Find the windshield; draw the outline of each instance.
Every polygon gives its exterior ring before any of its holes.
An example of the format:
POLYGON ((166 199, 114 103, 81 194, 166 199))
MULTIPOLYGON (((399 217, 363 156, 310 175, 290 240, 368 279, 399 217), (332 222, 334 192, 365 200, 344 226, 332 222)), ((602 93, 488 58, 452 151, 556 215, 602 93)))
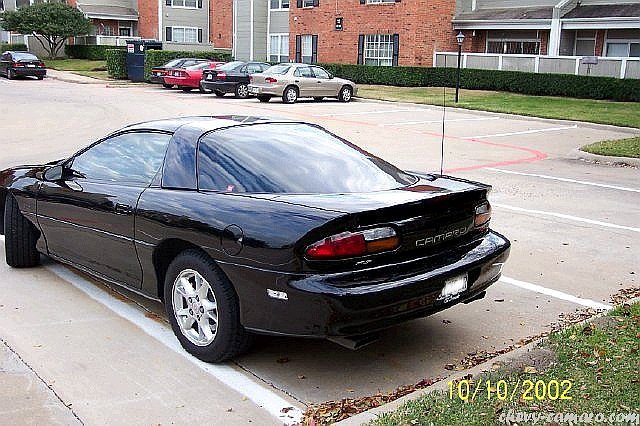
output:
POLYGON ((12 56, 14 60, 38 60, 38 58, 34 55, 29 53, 25 53, 17 52, 15 53, 13 53, 12 56))
POLYGON ((267 74, 277 74, 282 75, 286 74, 291 67, 288 65, 281 64, 279 65, 275 65, 270 67, 263 73, 267 74))
POLYGON ((199 145, 198 163, 199 169, 199 188, 225 192, 326 194, 380 191, 403 187, 415 183, 417 178, 368 153, 316 126, 294 123, 273 123, 233 127, 213 132, 202 138, 199 145))
POLYGON ((233 70, 238 67, 244 64, 244 62, 240 61, 233 61, 235 62, 230 62, 223 65, 217 67, 216 70, 228 71, 233 70))

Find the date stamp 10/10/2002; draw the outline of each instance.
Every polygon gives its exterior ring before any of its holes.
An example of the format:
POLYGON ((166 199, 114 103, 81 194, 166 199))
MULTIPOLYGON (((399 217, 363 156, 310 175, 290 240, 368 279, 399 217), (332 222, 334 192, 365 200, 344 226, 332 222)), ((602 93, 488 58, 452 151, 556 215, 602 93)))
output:
POLYGON ((522 400, 526 401, 565 400, 572 400, 571 391, 573 384, 571 380, 521 380, 519 379, 515 382, 509 382, 505 380, 499 380, 480 379, 476 380, 469 380, 449 381, 449 398, 464 401, 472 402, 481 399, 488 401, 494 400, 507 401, 513 401, 522 400))

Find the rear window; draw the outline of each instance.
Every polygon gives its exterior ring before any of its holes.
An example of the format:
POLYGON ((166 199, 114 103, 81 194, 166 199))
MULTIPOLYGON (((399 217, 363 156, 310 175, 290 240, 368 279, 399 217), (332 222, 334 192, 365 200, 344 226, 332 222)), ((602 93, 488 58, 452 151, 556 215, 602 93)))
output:
POLYGON ((175 59, 170 61, 165 64, 164 63, 164 67, 171 68, 169 67, 174 67, 181 63, 184 60, 180 59, 175 59))
POLYGON ((187 69, 192 70, 197 70, 211 68, 213 65, 207 62, 203 62, 205 63, 195 64, 197 65, 188 66, 187 69))
POLYGON ((29 53, 25 53, 17 52, 18 53, 13 53, 12 56, 14 60, 38 60, 38 58, 34 55, 29 53))
POLYGON ((263 73, 272 74, 276 74, 283 75, 287 73, 291 67, 288 65, 275 65, 270 67, 263 73))
POLYGON ((216 70, 228 71, 233 70, 238 67, 244 64, 244 62, 240 61, 233 61, 235 62, 230 62, 220 66, 216 67, 216 70))
POLYGON ((379 191, 402 187, 415 183, 416 178, 400 170, 386 162, 365 152, 320 128, 311 125, 290 123, 274 123, 234 127, 213 132, 202 138, 199 145, 198 164, 199 189, 226 192, 251 193, 302 193, 323 194, 379 191))

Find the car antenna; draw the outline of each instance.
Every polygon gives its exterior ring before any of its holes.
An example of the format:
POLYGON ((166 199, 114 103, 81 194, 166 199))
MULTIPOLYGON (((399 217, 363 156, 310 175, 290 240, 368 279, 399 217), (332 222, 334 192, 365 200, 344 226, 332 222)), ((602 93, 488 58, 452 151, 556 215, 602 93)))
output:
POLYGON ((445 132, 446 105, 446 87, 447 86, 443 85, 443 91, 442 110, 443 114, 442 115, 442 126, 441 147, 441 151, 440 172, 440 177, 443 177, 444 150, 445 132))

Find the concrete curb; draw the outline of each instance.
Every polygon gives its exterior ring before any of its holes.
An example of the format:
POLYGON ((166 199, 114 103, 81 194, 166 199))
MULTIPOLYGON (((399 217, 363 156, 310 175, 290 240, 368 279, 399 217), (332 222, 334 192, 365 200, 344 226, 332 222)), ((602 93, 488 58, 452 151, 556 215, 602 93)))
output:
POLYGON ((611 156, 606 156, 588 153, 577 148, 570 153, 570 157, 573 159, 602 164, 605 164, 615 166, 625 166, 637 168, 640 168, 640 158, 621 157, 611 156))
MULTIPOLYGON (((522 347, 496 357, 469 369, 457 372, 449 376, 429 387, 415 391, 403 397, 378 407, 358 414, 334 424, 344 426, 358 426, 371 422, 386 413, 395 411, 401 406, 410 401, 416 400, 422 396, 430 393, 440 391, 445 392, 449 390, 448 381, 460 380, 470 375, 474 377, 486 372, 490 372, 494 364, 499 364, 503 366, 521 359, 524 355, 541 346, 548 338, 547 336, 536 340, 522 347)), ((565 327, 563 329, 590 323, 596 319, 605 316, 608 312, 601 312, 587 319, 565 327)), ((624 302, 624 304, 632 304, 640 302, 640 297, 636 297, 624 302)), ((614 306, 614 308, 623 305, 614 306)))
POLYGON ((90 77, 82 76, 62 71, 48 69, 46 77, 52 79, 69 83, 82 84, 105 84, 109 82, 102 80, 97 79, 90 77))

